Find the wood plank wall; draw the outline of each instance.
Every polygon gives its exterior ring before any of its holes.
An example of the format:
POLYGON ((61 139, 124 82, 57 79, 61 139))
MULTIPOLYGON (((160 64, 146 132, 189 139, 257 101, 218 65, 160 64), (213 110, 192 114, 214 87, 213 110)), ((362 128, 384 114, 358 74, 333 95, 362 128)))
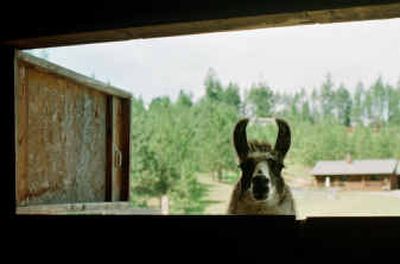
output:
POLYGON ((121 100, 126 100, 130 106, 130 99, 122 99, 110 94, 104 93, 58 74, 39 67, 24 60, 18 60, 17 105, 17 204, 22 205, 85 202, 117 201, 127 200, 127 191, 130 186, 121 186, 129 183, 129 170, 123 169, 122 162, 129 159, 129 153, 125 152, 129 149, 129 137, 124 137, 129 132, 124 129, 124 123, 129 122, 129 109, 122 109, 121 100), (110 117, 109 104, 110 100, 114 102, 110 117), (110 150, 109 143, 110 139, 114 147, 110 150), (110 183, 109 177, 110 171, 112 178, 110 183))

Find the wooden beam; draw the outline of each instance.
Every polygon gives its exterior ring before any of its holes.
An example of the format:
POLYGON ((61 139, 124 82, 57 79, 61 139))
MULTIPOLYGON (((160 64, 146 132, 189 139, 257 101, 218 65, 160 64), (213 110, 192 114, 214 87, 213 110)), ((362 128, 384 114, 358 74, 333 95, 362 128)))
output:
POLYGON ((28 119, 29 104, 28 97, 29 90, 27 86, 28 84, 28 80, 26 67, 20 62, 16 62, 15 73, 15 109, 16 129, 15 133, 16 141, 16 181, 17 185, 16 190, 16 198, 17 204, 20 204, 26 200, 28 191, 28 184, 27 180, 28 176, 28 119))
POLYGON ((122 184, 121 177, 122 171, 121 173, 122 152, 120 143, 122 130, 120 125, 121 121, 119 117, 119 113, 121 105, 119 98, 112 97, 111 111, 112 115, 112 122, 111 124, 113 132, 112 135, 112 157, 111 164, 112 168, 111 189, 111 201, 121 201, 121 190, 122 184))
POLYGON ((107 102, 106 125, 106 136, 107 140, 106 145, 107 158, 106 165, 106 188, 105 201, 112 201, 113 186, 114 170, 113 165, 114 167, 114 161, 113 163, 114 157, 113 147, 114 139, 114 126, 113 128, 114 121, 114 117, 113 96, 107 96, 107 102))
POLYGON ((72 215, 93 215, 91 214, 100 215, 160 215, 161 213, 160 209, 134 208, 132 207, 129 202, 99 202, 93 203, 76 203, 54 204, 42 205, 20 206, 17 207, 16 212, 17 215, 72 215))
MULTIPOLYGON (((221 6, 200 10, 188 8, 188 12, 178 9, 163 13, 156 13, 153 18, 138 18, 133 15, 123 23, 113 22, 111 26, 98 26, 90 23, 82 29, 76 30, 57 30, 52 30, 48 33, 33 37, 9 37, 0 41, 4 43, 21 49, 58 46, 113 41, 183 35, 251 29, 325 23, 343 22, 393 18, 400 17, 400 1, 318 1, 261 1, 257 3, 241 4, 221 6)), ((107 24, 103 20, 101 24, 107 24)), ((59 26, 69 27, 63 24, 59 26)))
POLYGON ((122 127, 123 146, 124 146, 123 153, 122 167, 123 173, 121 193, 121 201, 130 201, 130 184, 131 162, 131 140, 132 114, 131 99, 122 99, 122 110, 124 114, 122 122, 123 129, 122 127))

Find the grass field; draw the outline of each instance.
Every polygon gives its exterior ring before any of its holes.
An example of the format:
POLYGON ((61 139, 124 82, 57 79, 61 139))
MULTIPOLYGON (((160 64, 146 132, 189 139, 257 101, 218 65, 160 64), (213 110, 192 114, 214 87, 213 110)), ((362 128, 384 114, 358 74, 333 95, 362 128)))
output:
MULTIPOLYGON (((292 164, 285 172, 284 176, 288 184, 292 189, 296 204, 297 210, 297 218, 301 219, 314 216, 400 216, 400 190, 392 191, 383 191, 379 192, 375 191, 345 191, 333 188, 316 188, 312 187, 312 179, 309 173, 309 168, 303 167, 298 165, 292 164)), ((210 175, 204 174, 198 177, 200 182, 207 185, 209 190, 206 198, 207 204, 204 214, 225 214, 233 186, 234 179, 224 182, 215 182, 210 175)))
POLYGON ((319 189, 297 188, 292 188, 297 207, 297 218, 301 219, 312 216, 400 216, 400 191, 384 191, 380 192, 360 191, 342 191, 334 189, 319 189))

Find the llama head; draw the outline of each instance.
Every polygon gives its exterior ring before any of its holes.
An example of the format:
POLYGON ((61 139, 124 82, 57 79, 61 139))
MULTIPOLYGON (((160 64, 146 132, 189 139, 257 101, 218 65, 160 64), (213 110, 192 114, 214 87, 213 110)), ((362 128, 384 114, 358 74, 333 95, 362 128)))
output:
POLYGON ((250 196, 255 202, 276 203, 284 189, 284 181, 281 174, 284 165, 283 161, 290 147, 291 141, 291 134, 289 125, 283 119, 275 119, 278 126, 278 135, 274 146, 272 147, 269 143, 256 141, 248 141, 247 136, 246 129, 249 119, 241 119, 236 125, 234 130, 233 137, 234 146, 239 160, 239 164, 242 174, 240 179, 241 187, 241 194, 249 192, 250 196))

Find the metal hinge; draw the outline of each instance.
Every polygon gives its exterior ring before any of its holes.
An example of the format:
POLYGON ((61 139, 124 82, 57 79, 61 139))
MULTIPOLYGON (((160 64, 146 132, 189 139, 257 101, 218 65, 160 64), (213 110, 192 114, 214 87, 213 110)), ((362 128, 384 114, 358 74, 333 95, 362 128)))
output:
POLYGON ((114 146, 114 167, 122 167, 122 153, 119 148, 115 145, 114 146))

